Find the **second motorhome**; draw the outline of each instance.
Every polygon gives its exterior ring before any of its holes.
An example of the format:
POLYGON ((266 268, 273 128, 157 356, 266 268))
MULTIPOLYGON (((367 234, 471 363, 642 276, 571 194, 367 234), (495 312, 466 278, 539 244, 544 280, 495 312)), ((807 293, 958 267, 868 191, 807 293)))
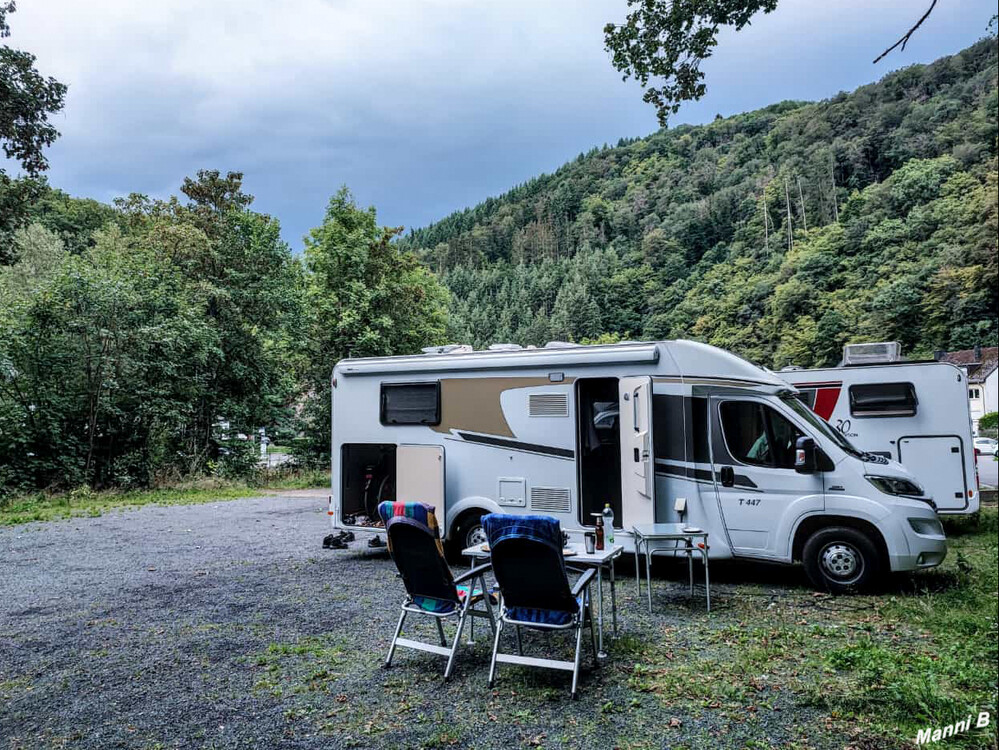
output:
POLYGON ((788 563, 801 560, 815 585, 838 592, 862 588, 886 573, 938 566, 946 554, 946 539, 931 500, 915 478, 897 462, 864 453, 802 403, 795 389, 779 377, 721 349, 687 340, 591 346, 552 344, 535 350, 506 345, 479 352, 466 347, 442 347, 421 355, 343 360, 333 370, 332 513, 335 529, 378 532, 376 506, 383 499, 424 501, 436 506, 445 536, 457 550, 483 540, 480 517, 489 512, 540 513, 555 516, 570 535, 581 535, 607 503, 614 510, 617 539, 633 550, 630 530, 634 524, 680 521, 709 531, 711 558, 744 558, 788 563))
POLYGON ((790 369, 779 372, 780 376, 799 390, 801 398, 820 416, 861 450, 902 463, 933 500, 940 514, 972 514, 979 510, 977 471, 965 371, 951 364, 937 361, 903 361, 897 342, 884 343, 848 345, 844 351, 844 366, 820 369, 790 369))

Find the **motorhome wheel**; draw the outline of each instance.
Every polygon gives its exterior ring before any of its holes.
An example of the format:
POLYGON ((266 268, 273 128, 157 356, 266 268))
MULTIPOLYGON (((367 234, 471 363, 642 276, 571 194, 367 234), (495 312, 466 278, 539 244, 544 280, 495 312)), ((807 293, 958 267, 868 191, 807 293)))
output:
POLYGON ((454 538, 460 549, 464 549, 468 547, 485 543, 488 541, 481 520, 484 513, 480 512, 471 512, 462 517, 459 521, 454 534, 454 538))
POLYGON ((878 578, 881 562, 877 547, 867 534, 849 527, 829 527, 815 532, 807 541, 803 550, 803 563, 808 577, 817 588, 840 594, 857 592, 869 588, 878 578))

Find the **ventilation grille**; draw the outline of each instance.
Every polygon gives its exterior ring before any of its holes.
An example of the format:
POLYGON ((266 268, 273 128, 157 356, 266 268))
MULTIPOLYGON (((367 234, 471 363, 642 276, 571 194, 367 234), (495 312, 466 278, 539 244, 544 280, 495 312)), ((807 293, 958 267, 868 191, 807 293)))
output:
POLYGON ((571 513, 571 500, 569 488, 551 487, 532 487, 530 491, 530 503, 531 509, 557 513, 571 513))
POLYGON ((532 417, 568 417, 568 394, 560 393, 529 394, 529 415, 532 417))

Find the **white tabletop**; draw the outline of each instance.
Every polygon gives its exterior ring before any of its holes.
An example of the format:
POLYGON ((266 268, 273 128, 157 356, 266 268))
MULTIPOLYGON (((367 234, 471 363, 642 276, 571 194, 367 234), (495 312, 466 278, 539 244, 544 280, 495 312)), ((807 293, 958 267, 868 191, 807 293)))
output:
MULTIPOLYGON (((567 549, 573 550, 574 554, 565 556, 565 561, 570 564, 593 565, 604 565, 622 553, 624 548, 619 544, 607 546, 602 550, 596 550, 592 553, 587 553, 582 542, 573 542, 567 545, 567 549)), ((489 558, 488 544, 484 543, 466 548, 462 551, 463 555, 475 558, 489 558)))
POLYGON ((634 533, 644 538, 679 538, 702 537, 707 538, 708 532, 702 529, 694 531, 691 525, 680 523, 654 523, 652 524, 637 524, 632 527, 634 533))

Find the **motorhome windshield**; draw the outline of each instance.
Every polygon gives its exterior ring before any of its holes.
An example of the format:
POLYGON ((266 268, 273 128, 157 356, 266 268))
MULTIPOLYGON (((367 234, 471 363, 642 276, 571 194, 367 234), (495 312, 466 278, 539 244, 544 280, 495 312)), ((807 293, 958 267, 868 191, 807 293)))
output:
POLYGON ((793 410, 818 430, 828 437, 847 453, 861 459, 865 457, 864 453, 853 446, 848 439, 826 421, 819 417, 795 395, 791 394, 783 397, 783 401, 793 410))

